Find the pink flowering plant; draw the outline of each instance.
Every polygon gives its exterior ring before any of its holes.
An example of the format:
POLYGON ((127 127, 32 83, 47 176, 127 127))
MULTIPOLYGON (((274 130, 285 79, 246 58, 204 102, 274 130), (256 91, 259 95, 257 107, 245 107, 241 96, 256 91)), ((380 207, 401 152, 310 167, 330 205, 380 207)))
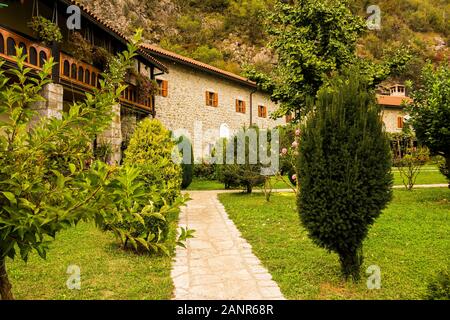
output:
POLYGON ((282 166, 276 176, 277 179, 282 181, 288 186, 296 193, 300 192, 299 191, 299 185, 297 180, 298 172, 296 166, 296 160, 299 154, 299 144, 301 132, 300 128, 294 127, 289 127, 285 135, 283 135, 284 140, 281 147, 280 154, 282 166), (289 180, 289 182, 286 178, 286 173, 289 180))

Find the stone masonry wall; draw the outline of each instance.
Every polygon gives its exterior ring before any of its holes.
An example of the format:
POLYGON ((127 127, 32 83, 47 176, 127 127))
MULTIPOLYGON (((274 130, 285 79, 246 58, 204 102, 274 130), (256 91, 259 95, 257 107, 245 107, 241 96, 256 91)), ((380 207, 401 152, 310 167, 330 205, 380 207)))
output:
MULTIPOLYGON (((194 145, 194 154, 196 159, 208 154, 212 146, 220 137, 220 128, 225 124, 229 127, 230 134, 250 124, 250 95, 253 89, 244 85, 197 69, 164 59, 159 58, 169 69, 169 73, 156 77, 159 79, 168 81, 168 97, 156 96, 156 117, 169 129, 173 131, 183 129, 193 142, 195 133, 196 139, 202 139, 202 149, 194 145), (206 106, 205 97, 206 90, 218 93, 218 107, 206 106), (236 112, 235 105, 235 99, 246 101, 246 114, 236 112)), ((253 94, 253 122, 261 128, 271 128, 285 123, 285 119, 272 120, 269 115, 278 108, 275 103, 271 102, 267 94, 259 92, 253 94), (267 118, 258 118, 258 105, 265 105, 267 109, 267 118)))
POLYGON ((398 128, 397 121, 398 117, 404 117, 405 113, 401 109, 384 107, 383 111, 383 121, 385 125, 386 131, 390 133, 398 133, 402 132, 402 128, 398 128))

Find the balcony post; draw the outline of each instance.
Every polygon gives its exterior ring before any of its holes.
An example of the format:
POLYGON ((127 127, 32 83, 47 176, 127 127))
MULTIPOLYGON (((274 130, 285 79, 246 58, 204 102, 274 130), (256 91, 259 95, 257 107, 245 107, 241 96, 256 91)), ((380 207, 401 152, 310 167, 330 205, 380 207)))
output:
POLYGON ((57 43, 53 43, 51 47, 52 55, 53 58, 56 63, 53 67, 52 70, 52 78, 54 83, 60 83, 60 52, 59 47, 57 43))
POLYGON ((60 84, 50 83, 44 86, 40 94, 44 99, 44 101, 40 101, 33 103, 30 107, 38 112, 38 116, 35 120, 37 122, 38 118, 47 117, 55 117, 61 119, 63 110, 63 88, 60 84))
POLYGON ((120 164, 122 156, 121 152, 122 140, 121 117, 121 104, 117 104, 113 106, 113 116, 112 121, 108 129, 104 131, 101 135, 98 136, 97 140, 98 144, 103 144, 111 146, 111 152, 110 159, 108 159, 111 164, 120 164))

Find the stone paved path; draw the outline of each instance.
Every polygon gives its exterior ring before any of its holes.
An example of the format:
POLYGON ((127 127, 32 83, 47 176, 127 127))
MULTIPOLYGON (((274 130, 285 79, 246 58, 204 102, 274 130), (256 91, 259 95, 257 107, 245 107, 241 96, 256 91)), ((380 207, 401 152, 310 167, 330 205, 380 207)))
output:
POLYGON ((199 192, 189 192, 192 199, 182 211, 180 217, 180 226, 196 229, 195 238, 187 240, 187 249, 177 248, 176 256, 171 275, 174 281, 175 289, 175 299, 184 300, 201 300, 232 299, 241 300, 284 299, 277 284, 272 279, 270 274, 261 265, 259 260, 252 252, 251 247, 241 236, 235 225, 228 217, 222 204, 218 200, 216 191, 201 191, 199 192))

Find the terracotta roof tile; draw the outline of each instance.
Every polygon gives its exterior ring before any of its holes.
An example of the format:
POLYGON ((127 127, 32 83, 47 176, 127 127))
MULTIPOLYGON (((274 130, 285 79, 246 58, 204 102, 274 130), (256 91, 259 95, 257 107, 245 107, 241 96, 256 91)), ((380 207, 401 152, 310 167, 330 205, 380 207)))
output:
POLYGON ((377 95, 378 104, 388 106, 402 106, 403 101, 407 102, 411 102, 412 100, 411 98, 402 96, 393 96, 381 95, 377 95))
POLYGON ((152 53, 158 56, 166 58, 190 65, 221 76, 231 80, 240 82, 252 87, 256 87, 256 83, 246 78, 224 70, 215 67, 199 61, 186 57, 150 44, 143 44, 142 46, 152 53))
MULTIPOLYGON (((76 0, 63 0, 64 2, 72 4, 77 6, 97 22, 117 35, 121 38, 126 42, 130 42, 130 39, 126 35, 106 21, 99 17, 83 4, 76 0)), ((161 70, 168 73, 168 68, 163 64, 149 54, 145 50, 141 49, 138 52, 139 54, 157 66, 161 70)))

